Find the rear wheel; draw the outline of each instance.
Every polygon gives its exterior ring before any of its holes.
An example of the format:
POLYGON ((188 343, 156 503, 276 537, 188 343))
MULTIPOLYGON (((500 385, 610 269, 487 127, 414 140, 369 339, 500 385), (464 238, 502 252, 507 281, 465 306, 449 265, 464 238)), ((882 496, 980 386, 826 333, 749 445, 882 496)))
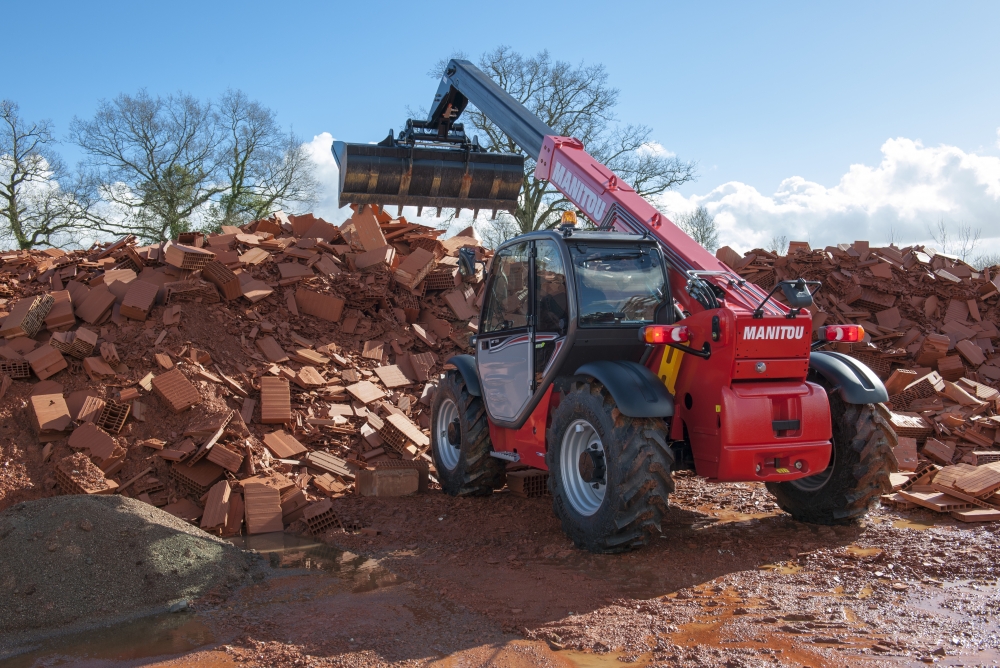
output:
POLYGON ((631 419, 619 412, 613 399, 601 383, 576 383, 560 400, 552 415, 551 425, 547 433, 549 482, 554 508, 565 532, 577 546, 595 552, 619 552, 645 545, 650 535, 659 532, 669 493, 674 490, 670 472, 674 457, 667 444, 667 427, 661 419, 631 419))
POLYGON ((896 435, 875 404, 848 404, 824 381, 818 378, 809 378, 827 389, 830 403, 833 438, 831 461, 825 470, 815 475, 788 482, 766 484, 767 489, 773 494, 779 506, 798 520, 818 524, 846 524, 864 515, 881 494, 890 490, 889 474, 892 470, 891 448, 897 443, 896 435))
POLYGON ((439 481, 443 491, 453 496, 477 496, 488 495, 505 484, 505 462, 490 456, 491 444, 485 407, 481 398, 471 395, 460 373, 450 370, 441 382, 432 405, 431 423, 432 427, 432 454, 439 481))

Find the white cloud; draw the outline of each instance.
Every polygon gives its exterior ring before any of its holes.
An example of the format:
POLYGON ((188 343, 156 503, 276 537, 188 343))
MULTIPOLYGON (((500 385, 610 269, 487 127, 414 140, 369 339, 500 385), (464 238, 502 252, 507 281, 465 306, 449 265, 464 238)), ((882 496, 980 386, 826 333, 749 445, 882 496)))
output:
POLYGON ((785 179, 773 195, 764 195, 752 186, 736 181, 723 184, 704 195, 683 196, 673 191, 664 195, 661 206, 674 214, 687 212, 700 205, 717 217, 723 243, 743 251, 764 245, 775 235, 785 235, 792 240, 808 240, 814 248, 866 238, 874 244, 887 243, 891 230, 898 244, 929 242, 928 228, 943 219, 948 225, 968 225, 982 230, 981 250, 1000 251, 1000 157, 975 155, 953 146, 924 147, 919 141, 902 138, 887 140, 881 147, 882 161, 876 166, 853 164, 837 185, 829 187, 795 176, 785 179))
POLYGON ((651 141, 643 144, 636 150, 640 154, 649 154, 654 156, 666 158, 673 157, 677 154, 667 149, 661 144, 655 141, 651 141))
MULTIPOLYGON (((983 237, 976 252, 1000 252, 1000 157, 977 155, 953 146, 924 147, 919 141, 901 138, 887 140, 881 147, 882 159, 876 166, 856 164, 831 188, 796 176, 785 179, 774 193, 767 196, 745 182, 733 181, 720 185, 704 195, 683 196, 676 192, 666 192, 660 205, 675 215, 704 205, 720 224, 722 242, 742 251, 767 245, 773 236, 785 235, 789 240, 807 240, 815 247, 866 239, 875 244, 887 244, 891 230, 898 244, 931 243, 928 228, 941 220, 953 225, 965 225, 981 229, 983 237)), ((337 224, 347 219, 350 210, 338 208, 339 173, 330 149, 333 136, 323 132, 304 146, 314 163, 321 189, 313 213, 337 224)), ((405 207, 402 214, 409 220, 436 227, 448 227, 450 235, 471 223, 471 214, 465 210, 459 221, 433 217, 433 209, 418 219, 415 207, 405 207)), ((671 154, 662 145, 652 142, 642 149, 665 155, 671 154)))
POLYGON ((313 214, 332 223, 339 224, 348 218, 351 210, 345 207, 342 211, 338 205, 339 171, 331 150, 332 143, 334 139, 330 133, 324 131, 303 145, 306 153, 314 164, 314 174, 318 183, 317 200, 312 209, 313 214))

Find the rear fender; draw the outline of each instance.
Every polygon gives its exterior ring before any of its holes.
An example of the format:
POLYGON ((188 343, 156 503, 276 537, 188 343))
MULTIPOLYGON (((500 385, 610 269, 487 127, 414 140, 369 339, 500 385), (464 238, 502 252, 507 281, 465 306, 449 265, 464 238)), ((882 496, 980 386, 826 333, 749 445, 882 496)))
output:
POLYGON ((635 362, 602 360, 588 363, 576 370, 576 376, 589 376, 604 384, 614 399, 620 412, 629 417, 640 418, 671 417, 674 413, 673 399, 662 382, 647 368, 635 362))
POLYGON ((478 397, 482 397, 482 390, 474 357, 470 355, 458 355, 448 359, 447 363, 454 365, 462 376, 470 395, 478 397))
POLYGON ((809 358, 809 368, 817 372, 835 388, 845 402, 853 404, 870 404, 888 401, 888 393, 883 383, 868 366, 855 359, 844 354, 830 351, 812 351, 809 358))

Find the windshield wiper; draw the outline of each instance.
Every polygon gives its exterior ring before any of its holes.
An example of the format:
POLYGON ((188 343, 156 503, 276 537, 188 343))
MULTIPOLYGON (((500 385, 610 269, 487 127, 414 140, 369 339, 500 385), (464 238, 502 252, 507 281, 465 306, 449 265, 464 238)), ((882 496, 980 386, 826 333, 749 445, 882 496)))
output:
POLYGON ((582 322, 604 322, 614 320, 620 320, 625 318, 626 314, 623 312, 595 312, 582 315, 579 320, 582 322))

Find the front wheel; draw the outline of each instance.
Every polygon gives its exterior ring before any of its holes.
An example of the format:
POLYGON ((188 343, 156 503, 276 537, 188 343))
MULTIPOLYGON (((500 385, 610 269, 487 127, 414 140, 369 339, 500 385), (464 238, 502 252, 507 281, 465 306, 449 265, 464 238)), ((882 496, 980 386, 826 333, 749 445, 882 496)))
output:
POLYGON ((810 378, 823 386, 828 392, 831 412, 833 444, 830 464, 825 470, 815 475, 787 482, 765 484, 775 498, 780 508, 800 521, 824 525, 847 524, 864 515, 881 494, 890 490, 889 474, 892 470, 891 448, 898 442, 896 435, 875 404, 848 404, 822 380, 810 378))
POLYGON ((482 398, 471 395, 461 374, 455 371, 449 371, 441 382, 432 404, 431 421, 432 427, 431 440, 433 461, 443 492, 453 496, 484 496, 503 486, 505 482, 505 461, 489 456, 492 449, 486 413, 482 398))
POLYGON ((659 532, 669 493, 674 490, 670 472, 673 461, 672 450, 667 446, 667 426, 661 419, 634 419, 621 414, 609 392, 598 382, 575 384, 554 409, 547 435, 549 482, 555 512, 561 521, 564 532, 581 548, 600 553, 620 552, 645 545, 650 535, 659 532))

